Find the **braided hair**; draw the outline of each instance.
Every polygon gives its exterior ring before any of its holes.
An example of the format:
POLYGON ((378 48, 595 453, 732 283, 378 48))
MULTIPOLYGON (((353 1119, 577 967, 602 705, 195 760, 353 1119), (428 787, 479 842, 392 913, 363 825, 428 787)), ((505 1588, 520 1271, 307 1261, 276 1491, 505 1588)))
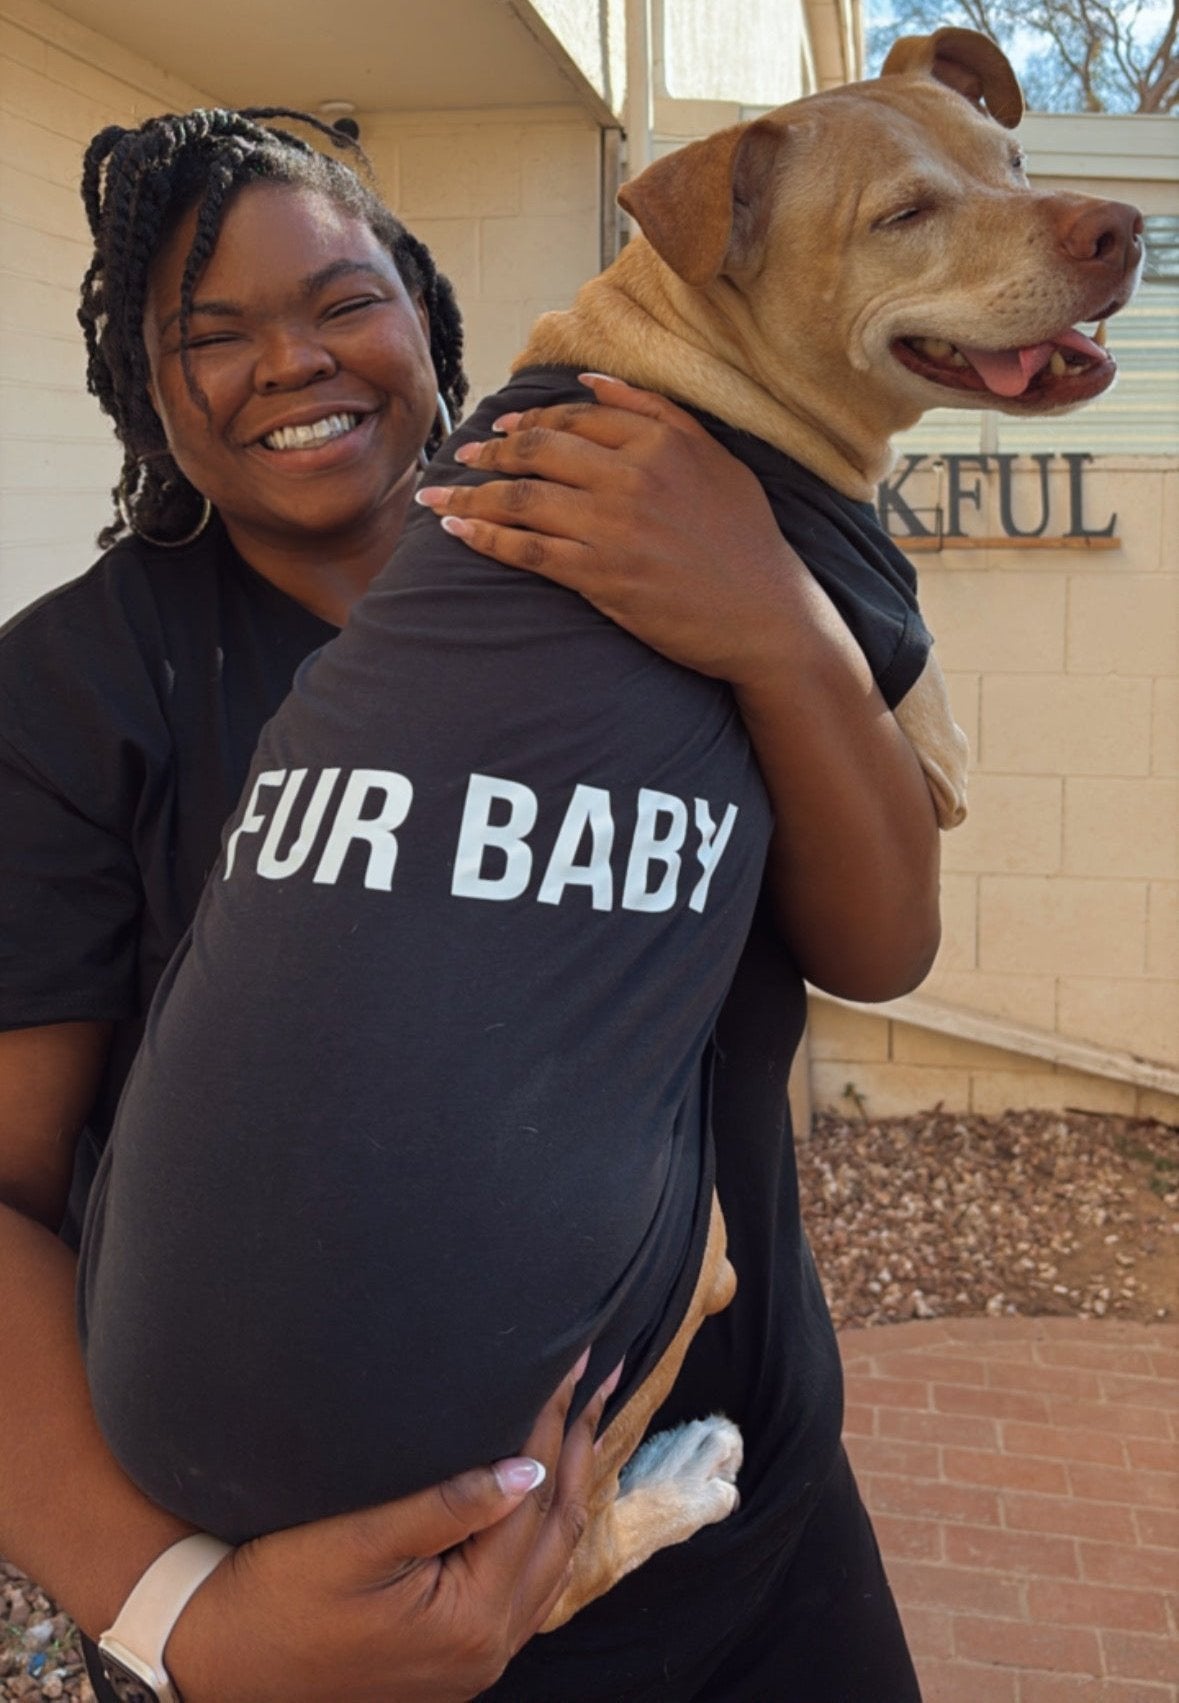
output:
MULTIPOLYGON (((354 139, 306 114, 277 106, 236 110, 204 109, 152 118, 134 131, 110 125, 93 138, 85 154, 81 191, 95 247, 82 287, 78 316, 87 342, 87 387, 113 421, 125 454, 121 479, 113 491, 117 516, 98 536, 105 549, 134 529, 165 540, 191 533, 203 501, 175 463, 148 392, 149 364, 142 330, 150 267, 184 215, 197 208, 196 228, 182 276, 180 310, 182 360, 188 389, 199 406, 208 407, 190 369, 186 345, 194 290, 213 252, 228 205, 238 188, 258 181, 311 188, 366 225, 391 256, 408 291, 422 299, 428 315, 430 351, 441 397, 456 420, 469 387, 462 366, 462 326, 452 286, 436 267, 429 250, 411 234, 349 166, 268 120, 295 120, 347 150, 367 169, 368 160, 354 139)), ((434 451, 442 436, 436 422, 426 448, 434 451)))

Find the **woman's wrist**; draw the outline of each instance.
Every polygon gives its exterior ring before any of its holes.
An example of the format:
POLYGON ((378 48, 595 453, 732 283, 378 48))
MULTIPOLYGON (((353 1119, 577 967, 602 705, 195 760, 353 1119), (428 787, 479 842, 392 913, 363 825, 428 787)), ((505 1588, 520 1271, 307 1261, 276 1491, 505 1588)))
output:
POLYGON ((229 1613, 228 1594, 234 1570, 233 1553, 203 1581, 179 1613, 164 1649, 164 1665, 183 1703, 230 1703, 235 1694, 232 1676, 224 1667, 224 1659, 237 1660, 244 1669, 247 1652, 233 1635, 229 1613))

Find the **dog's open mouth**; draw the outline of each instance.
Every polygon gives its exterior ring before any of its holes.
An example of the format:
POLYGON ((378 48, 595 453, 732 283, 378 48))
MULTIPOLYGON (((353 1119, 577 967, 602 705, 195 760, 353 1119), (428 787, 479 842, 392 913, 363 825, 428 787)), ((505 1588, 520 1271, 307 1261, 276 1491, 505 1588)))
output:
POLYGON ((891 345, 894 356, 909 369, 936 384, 960 390, 990 393, 1007 401, 1021 401, 1033 406, 1060 406, 1094 397, 1108 387, 1116 373, 1116 363, 1105 348, 1105 326, 1102 318, 1093 339, 1076 329, 1067 329, 1050 340, 1021 347, 997 350, 957 345, 936 337, 900 338, 891 345))

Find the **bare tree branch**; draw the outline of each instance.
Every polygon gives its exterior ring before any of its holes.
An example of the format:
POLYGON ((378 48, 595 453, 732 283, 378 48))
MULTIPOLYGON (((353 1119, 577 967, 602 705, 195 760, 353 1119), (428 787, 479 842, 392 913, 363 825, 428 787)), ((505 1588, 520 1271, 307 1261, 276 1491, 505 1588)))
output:
POLYGON ((1173 110, 1179 102, 1179 5, 1175 5, 1161 37, 1142 74, 1142 89, 1138 110, 1152 112, 1173 110))
POLYGON ((1179 0, 1172 0, 1165 16, 1148 0, 1032 0, 1031 5, 1017 0, 893 0, 895 16, 889 24, 875 26, 868 32, 872 54, 883 51, 898 34, 927 33, 944 23, 956 23, 980 30, 1011 52, 1014 43, 1021 47, 1019 70, 1030 104, 1043 110, 1169 113, 1179 109, 1179 0))

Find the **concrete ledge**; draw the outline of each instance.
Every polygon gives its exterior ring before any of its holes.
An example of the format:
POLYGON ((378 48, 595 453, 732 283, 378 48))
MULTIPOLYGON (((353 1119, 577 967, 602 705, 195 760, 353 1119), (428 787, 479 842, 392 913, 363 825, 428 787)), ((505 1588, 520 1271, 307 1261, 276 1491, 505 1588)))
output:
POLYGON ((861 1015, 873 1015, 1004 1051, 1021 1054, 1087 1074, 1129 1083, 1136 1087, 1179 1096, 1179 1068, 1124 1051, 1066 1037, 1046 1030, 950 1005, 916 994, 867 1007, 811 988, 809 996, 861 1015))

